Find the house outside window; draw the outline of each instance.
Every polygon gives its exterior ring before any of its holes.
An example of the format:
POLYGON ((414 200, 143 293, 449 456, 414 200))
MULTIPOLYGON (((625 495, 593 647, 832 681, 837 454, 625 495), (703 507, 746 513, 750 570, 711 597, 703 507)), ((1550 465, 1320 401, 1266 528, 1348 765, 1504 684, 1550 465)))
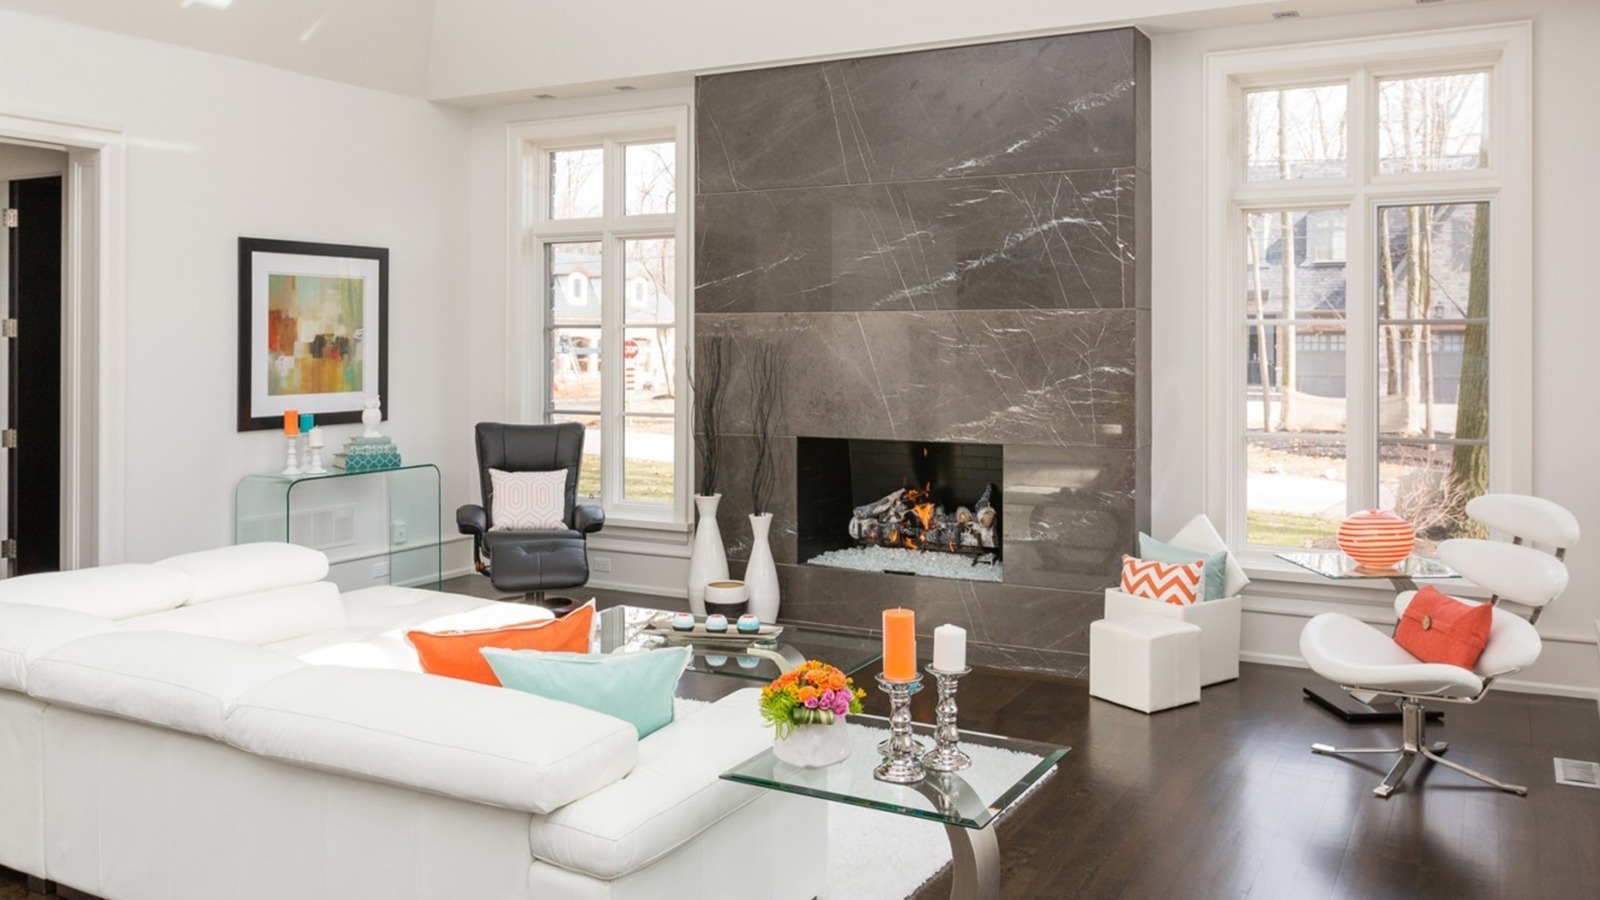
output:
POLYGON ((512 303, 523 338, 513 400, 525 421, 582 422, 587 430, 578 493, 601 502, 614 524, 682 526, 687 516, 687 383, 680 365, 688 323, 687 198, 687 112, 673 109, 514 125, 510 130, 517 164, 516 261, 512 303))
POLYGON ((1464 502, 1489 490, 1527 490, 1531 258, 1527 98, 1528 35, 1521 25, 1296 48, 1216 54, 1208 59, 1209 217, 1222 242, 1211 257, 1208 341, 1229 366, 1210 368, 1208 398, 1220 412, 1207 435, 1224 463, 1208 473, 1211 512, 1238 548, 1333 547, 1337 525, 1350 511, 1389 508, 1413 524, 1422 553, 1446 538, 1475 534, 1464 502))

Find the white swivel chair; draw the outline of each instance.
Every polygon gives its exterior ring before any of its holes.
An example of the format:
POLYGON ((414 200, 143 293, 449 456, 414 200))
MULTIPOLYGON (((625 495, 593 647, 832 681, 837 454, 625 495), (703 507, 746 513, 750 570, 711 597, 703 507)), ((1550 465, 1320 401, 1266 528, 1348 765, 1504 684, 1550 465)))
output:
MULTIPOLYGON (((1507 784, 1441 757, 1448 745, 1426 742, 1424 701, 1476 703, 1485 696, 1494 680, 1532 665, 1543 647, 1532 622, 1566 587, 1565 551, 1579 540, 1578 522, 1569 511, 1550 501, 1523 495, 1489 494, 1468 502, 1466 513, 1493 531, 1513 536, 1513 543, 1473 539, 1451 539, 1439 545, 1438 557, 1466 579, 1492 592, 1495 607, 1488 645, 1472 669, 1420 662, 1379 630, 1342 614, 1322 614, 1307 622, 1300 639, 1300 652, 1314 671, 1348 690, 1394 696, 1403 710, 1402 746, 1387 748, 1338 749, 1321 743, 1313 745, 1313 752, 1321 754, 1397 753, 1401 755, 1374 794, 1386 798, 1397 788, 1409 767, 1419 755, 1500 789, 1526 796, 1526 787, 1507 784), (1505 600, 1532 610, 1527 620, 1500 606, 1505 600)), ((1416 592, 1407 590, 1396 598, 1396 612, 1402 614, 1416 592)))

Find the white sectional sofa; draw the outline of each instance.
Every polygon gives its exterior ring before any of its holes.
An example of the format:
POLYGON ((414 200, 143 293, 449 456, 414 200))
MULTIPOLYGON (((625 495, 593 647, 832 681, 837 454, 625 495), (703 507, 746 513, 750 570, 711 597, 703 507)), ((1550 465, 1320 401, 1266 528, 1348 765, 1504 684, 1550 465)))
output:
POLYGON ((810 898, 822 893, 826 853, 824 804, 720 781, 716 775, 769 743, 750 689, 680 712, 677 721, 641 740, 627 722, 525 693, 421 673, 403 632, 413 627, 488 627, 541 615, 532 608, 407 588, 377 587, 342 595, 326 581, 322 554, 289 545, 256 543, 155 562, 0 581, 0 864, 111 900, 207 898, 561 898, 810 898))

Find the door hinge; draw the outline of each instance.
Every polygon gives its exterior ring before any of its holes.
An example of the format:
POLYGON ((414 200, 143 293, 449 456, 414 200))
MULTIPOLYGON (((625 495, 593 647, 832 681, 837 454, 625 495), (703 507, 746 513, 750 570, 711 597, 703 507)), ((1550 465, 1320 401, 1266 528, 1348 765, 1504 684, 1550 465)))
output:
POLYGON ((4 539, 0 544, 0 558, 9 559, 16 559, 18 554, 17 543, 16 539, 4 539))
POLYGON ((14 228, 18 227, 18 210, 14 208, 7 208, 3 210, 4 223, 4 227, 10 228, 14 228))
POLYGON ((0 325, 0 337, 7 338, 14 338, 18 337, 19 328, 17 319, 13 318, 6 318, 0 325))
POLYGON ((8 428, 0 432, 0 446, 4 449, 15 449, 18 444, 18 437, 17 430, 13 428, 8 428))

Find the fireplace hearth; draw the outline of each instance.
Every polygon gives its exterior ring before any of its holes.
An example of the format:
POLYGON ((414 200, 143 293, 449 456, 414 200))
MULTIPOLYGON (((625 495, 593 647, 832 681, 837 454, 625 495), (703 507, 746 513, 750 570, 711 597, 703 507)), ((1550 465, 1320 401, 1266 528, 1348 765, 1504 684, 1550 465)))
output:
POLYGON ((1000 446, 941 442, 888 441, 798 437, 797 442, 797 498, 799 559, 805 563, 871 571, 1002 582, 1002 537, 1000 504, 1004 456, 1000 446))

